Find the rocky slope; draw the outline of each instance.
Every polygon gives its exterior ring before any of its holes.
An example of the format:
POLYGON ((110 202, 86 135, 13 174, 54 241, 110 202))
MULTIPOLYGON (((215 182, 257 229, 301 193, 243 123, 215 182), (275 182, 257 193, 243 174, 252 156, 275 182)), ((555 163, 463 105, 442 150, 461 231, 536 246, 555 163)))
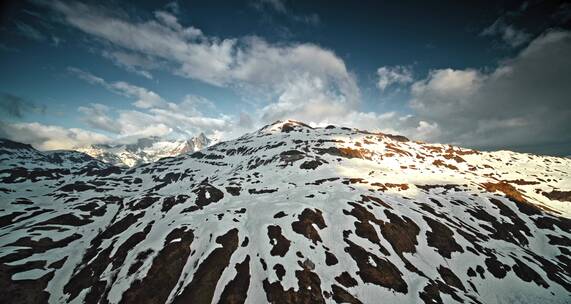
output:
POLYGON ((315 128, 293 121, 278 122, 232 141, 223 142, 196 153, 182 155, 127 169, 120 169, 89 159, 53 163, 42 153, 15 143, 0 148, 0 303, 273 303, 468 303, 568 303, 571 293, 571 160, 502 151, 486 153, 451 146, 413 142, 403 137, 336 127, 315 128), (81 171, 76 163, 92 163, 92 170, 81 171))
POLYGON ((134 144, 116 144, 112 145, 106 144, 97 144, 85 147, 78 148, 77 151, 84 153, 104 162, 117 166, 132 167, 146 163, 154 162, 162 158, 176 156, 185 153, 198 151, 210 145, 213 142, 202 133, 187 140, 168 140, 157 137, 153 137, 140 139, 134 144))

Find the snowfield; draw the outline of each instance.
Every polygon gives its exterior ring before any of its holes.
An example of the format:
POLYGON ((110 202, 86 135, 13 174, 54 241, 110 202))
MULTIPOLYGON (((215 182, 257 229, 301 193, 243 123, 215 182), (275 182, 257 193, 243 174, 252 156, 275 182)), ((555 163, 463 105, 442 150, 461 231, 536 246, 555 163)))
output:
POLYGON ((129 168, 114 167, 77 152, 38 152, 29 146, 9 141, 0 141, 0 303, 429 303, 569 303, 571 294, 571 159, 502 151, 487 153, 447 145, 418 143, 399 136, 336 127, 314 128, 297 121, 280 121, 231 141, 218 143, 203 150, 129 168))

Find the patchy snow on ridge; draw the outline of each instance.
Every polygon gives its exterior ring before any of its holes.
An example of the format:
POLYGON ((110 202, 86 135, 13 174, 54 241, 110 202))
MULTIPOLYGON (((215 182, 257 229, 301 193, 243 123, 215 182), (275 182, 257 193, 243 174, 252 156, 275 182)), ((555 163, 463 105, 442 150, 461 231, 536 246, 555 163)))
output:
POLYGON ((313 128, 297 121, 280 121, 234 140, 218 143, 200 151, 121 170, 91 159, 53 163, 41 152, 15 142, 0 148, 0 275, 0 302, 15 303, 374 303, 527 303, 568 303, 571 293, 571 159, 508 152, 481 152, 448 145, 418 143, 401 136, 335 127, 313 128), (78 164, 94 162, 102 165, 78 172, 78 164))

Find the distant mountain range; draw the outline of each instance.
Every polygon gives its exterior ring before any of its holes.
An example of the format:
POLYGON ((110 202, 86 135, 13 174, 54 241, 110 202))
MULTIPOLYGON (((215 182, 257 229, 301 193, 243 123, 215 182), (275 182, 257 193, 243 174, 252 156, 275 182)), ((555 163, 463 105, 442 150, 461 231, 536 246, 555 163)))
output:
POLYGON ((115 149, 131 155, 144 154, 140 161, 174 153, 178 155, 130 168, 113 166, 76 151, 43 152, 15 142, 0 140, 0 303, 360 303, 569 303, 571 292, 571 159, 502 151, 484 152, 448 145, 414 142, 406 137, 333 126, 318 129, 292 120, 280 121, 236 139, 209 146, 197 152, 179 154, 206 145, 204 138, 177 145, 151 140, 115 149))
POLYGON ((157 137, 152 137, 140 139, 135 144, 97 144, 76 149, 78 151, 84 153, 104 162, 117 166, 126 167, 132 167, 146 163, 154 162, 162 158, 176 156, 184 153, 193 152, 203 149, 210 145, 213 142, 202 133, 187 140, 170 140, 157 137))

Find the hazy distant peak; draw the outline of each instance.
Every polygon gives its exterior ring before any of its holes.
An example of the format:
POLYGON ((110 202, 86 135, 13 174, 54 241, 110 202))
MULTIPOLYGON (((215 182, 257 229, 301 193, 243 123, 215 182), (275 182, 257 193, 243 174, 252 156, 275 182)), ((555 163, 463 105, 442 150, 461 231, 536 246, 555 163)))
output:
POLYGON ((123 166, 132 167, 141 164, 153 162, 166 157, 171 157, 186 153, 199 151, 210 145, 213 142, 205 136, 202 132, 198 136, 187 139, 166 139, 158 137, 139 138, 136 143, 128 144, 99 144, 76 149, 104 162, 119 166, 123 166))

